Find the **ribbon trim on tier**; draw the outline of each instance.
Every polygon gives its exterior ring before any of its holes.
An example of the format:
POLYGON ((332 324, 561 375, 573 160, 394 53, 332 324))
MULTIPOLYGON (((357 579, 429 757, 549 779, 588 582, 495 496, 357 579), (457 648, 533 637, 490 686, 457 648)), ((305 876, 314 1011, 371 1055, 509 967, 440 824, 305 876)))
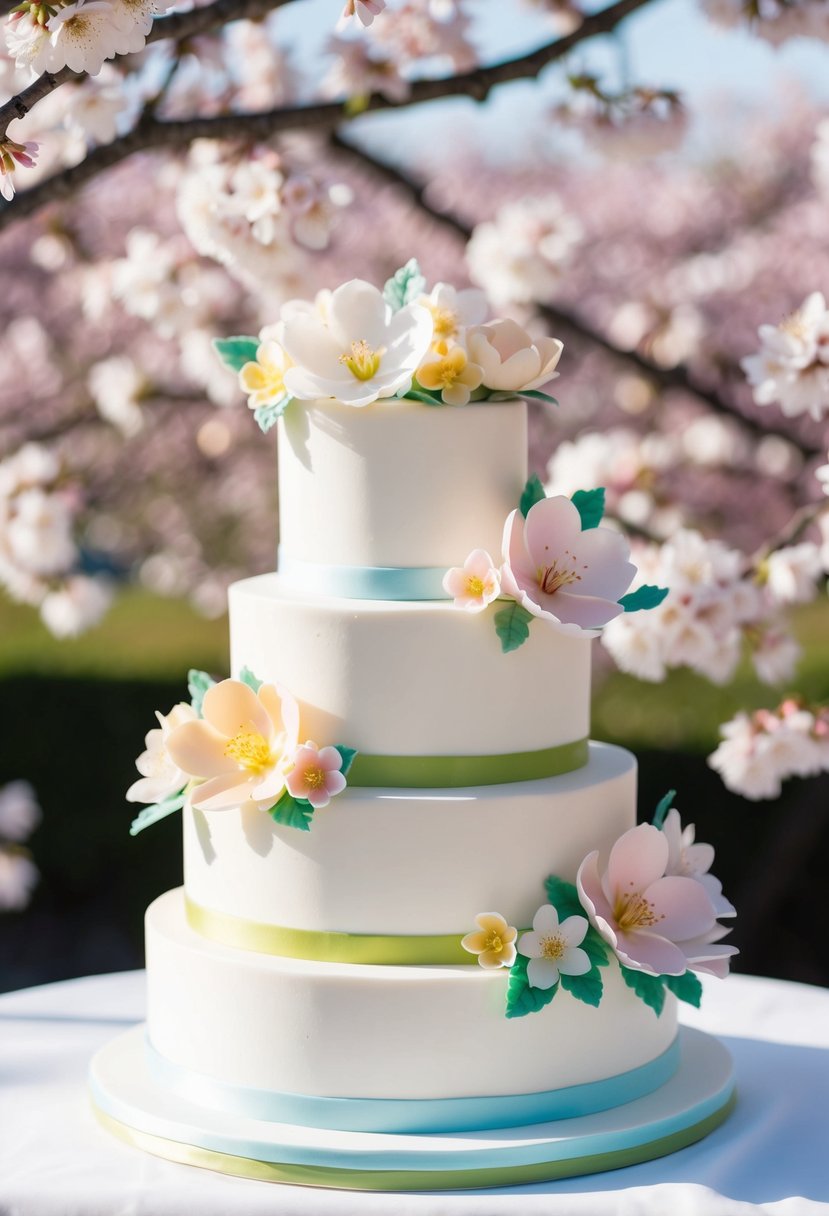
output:
POLYGON ((588 738, 578 740, 538 750, 487 755, 437 756, 406 756, 372 755, 358 751, 349 774, 349 785, 367 787, 421 788, 438 789, 503 784, 542 779, 565 774, 585 766, 589 758, 588 738))
POLYGON ((448 567, 383 567, 338 565, 310 562, 286 556, 280 548, 278 555, 278 573, 292 589, 302 593, 345 599, 401 601, 447 601, 452 599, 442 586, 448 567))

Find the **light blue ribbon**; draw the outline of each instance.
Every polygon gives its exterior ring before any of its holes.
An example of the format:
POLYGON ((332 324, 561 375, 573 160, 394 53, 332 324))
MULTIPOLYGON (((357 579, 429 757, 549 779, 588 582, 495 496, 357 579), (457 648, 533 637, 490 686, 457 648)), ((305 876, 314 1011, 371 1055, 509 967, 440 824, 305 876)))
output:
POLYGON ((146 1040, 147 1063, 151 1076, 164 1088, 189 1102, 254 1120, 336 1130, 393 1134, 430 1134, 521 1126, 587 1115, 621 1105, 655 1091, 676 1073, 681 1059, 678 1037, 666 1051, 645 1065, 604 1080, 530 1094, 434 1099, 382 1099, 321 1097, 236 1086, 181 1067, 166 1059, 146 1040))
POLYGON ((292 589, 307 594, 348 599, 402 601, 451 600, 441 585, 449 567, 369 567, 333 565, 309 562, 285 556, 280 547, 278 555, 278 571, 292 589))

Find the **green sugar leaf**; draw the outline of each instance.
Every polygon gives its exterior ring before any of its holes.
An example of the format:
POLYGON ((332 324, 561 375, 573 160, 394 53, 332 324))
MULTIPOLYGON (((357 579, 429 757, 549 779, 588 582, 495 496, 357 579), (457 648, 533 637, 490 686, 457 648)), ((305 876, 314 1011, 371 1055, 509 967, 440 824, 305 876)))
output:
POLYGON ((594 966, 590 971, 581 976, 560 975, 560 984, 563 990, 569 992, 572 996, 590 1006, 597 1007, 600 1003, 603 993, 603 981, 598 968, 594 966))
POLYGON ((661 1015, 665 999, 665 988, 663 977, 651 975, 644 972, 622 966, 621 971, 622 977, 626 985, 655 1012, 657 1016, 661 1015))
POLYGON ((246 336, 236 336, 223 339, 214 339, 212 343, 213 347, 226 367, 238 373, 246 363, 256 361, 257 351, 260 344, 257 338, 246 336))
POLYGON ((530 987, 527 977, 527 959, 519 954, 511 968, 507 987, 506 1006, 506 1018, 520 1017, 539 1011, 552 1001, 558 989, 558 984, 548 989, 530 987))
POLYGON ((542 483, 537 475, 533 474, 527 481, 521 496, 519 506, 522 515, 525 519, 531 508, 538 502, 543 500, 546 496, 542 483))
POLYGON ((571 500, 580 512, 582 530, 589 530, 599 525, 603 516, 605 507, 605 488, 599 488, 589 491, 578 490, 572 495, 571 500))
POLYGON ((663 797, 658 804, 655 810, 652 821, 653 826, 661 829, 668 813, 676 796, 676 790, 669 790, 663 797))
POLYGON ((496 632, 501 642, 503 652, 507 653, 520 647, 527 639, 529 635, 529 624, 533 618, 531 614, 515 600, 496 612, 495 619, 496 632))
POLYGON ((399 268, 385 284, 383 294, 385 300, 395 312, 413 302, 426 291, 426 282, 416 259, 412 258, 403 267, 399 268))
POLYGON ((549 903, 554 906, 561 921, 572 915, 579 915, 586 918, 584 910, 580 903, 575 885, 555 876, 549 876, 544 883, 549 903))
POLYGON ((198 716, 202 717, 202 706, 205 693, 215 682, 209 674, 192 668, 188 673, 188 689, 191 699, 192 706, 198 716))
POLYGON ((249 686, 254 692, 258 692, 263 682, 256 677, 249 667, 244 666, 239 673, 239 680, 249 686))
POLYGON ((145 806, 131 823, 130 830, 130 835, 135 836, 148 827, 173 813, 182 809, 186 799, 185 791, 183 790, 177 794, 171 796, 159 803, 145 806))
POLYGON ((668 976, 664 977, 666 987, 679 999, 690 1004, 696 1008, 700 1008, 702 997, 702 985, 697 975, 692 970, 687 970, 682 976, 668 976))
POLYGON ((275 822, 303 831, 309 831, 314 813, 314 809, 309 802, 303 799, 295 799, 286 790, 269 812, 275 822))
POLYGON ((411 399, 419 401, 430 406, 440 406, 444 404, 439 394, 431 394, 425 390, 411 388, 400 396, 405 399, 411 399))
POLYGON ((347 775, 357 754, 357 749, 346 747, 342 745, 334 745, 335 749, 340 755, 342 759, 342 763, 341 772, 343 776, 347 775))
POLYGON ((517 390, 520 397, 541 401, 547 404, 558 406, 559 402, 555 397, 537 390, 517 390))
POLYGON ((294 399, 292 396, 286 394, 277 401, 261 406, 254 410, 254 418, 263 433, 267 433, 276 423, 294 399))
POLYGON ((632 612, 654 608, 663 602, 669 592, 669 588, 664 588, 653 585, 643 585, 634 591, 622 597, 618 602, 625 612, 632 612))

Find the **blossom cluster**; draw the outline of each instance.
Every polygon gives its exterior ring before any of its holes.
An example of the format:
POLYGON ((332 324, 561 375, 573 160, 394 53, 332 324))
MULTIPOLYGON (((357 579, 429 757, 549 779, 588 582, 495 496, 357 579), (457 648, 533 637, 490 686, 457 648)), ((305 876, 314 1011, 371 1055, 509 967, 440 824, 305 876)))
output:
POLYGON ((245 671, 242 679, 227 679, 215 684, 201 673, 191 673, 192 705, 182 701, 165 714, 157 713, 158 726, 146 734, 145 749, 135 762, 140 775, 127 792, 127 800, 147 805, 133 825, 134 832, 183 807, 186 797, 195 809, 213 812, 251 806, 271 813, 276 820, 307 830, 311 815, 346 788, 346 773, 355 753, 349 749, 330 746, 319 748, 312 740, 300 745, 300 711, 295 698, 283 687, 260 682, 245 671))
POLYGON ((40 875, 29 851, 22 845, 41 821, 41 811, 33 788, 28 781, 17 780, 0 787, 0 911, 21 909, 27 905, 40 875))
POLYGON ((7 138, 0 142, 0 195, 9 202, 14 196, 15 192, 14 175, 18 166, 32 168, 36 162, 38 151, 38 143, 31 141, 22 144, 7 138))
POLYGON ((493 219, 476 225, 466 249, 466 260, 471 280, 484 290, 496 306, 545 300, 554 295, 571 260, 573 252, 583 238, 583 226, 555 193, 543 196, 509 203, 500 208, 493 219))
POLYGON ((808 37, 829 41, 829 13, 823 0, 703 0, 703 9, 713 22, 731 28, 743 22, 753 33, 776 46, 791 38, 808 37))
POLYGON ((743 359, 741 364, 753 389, 754 399, 760 406, 778 402, 785 415, 790 417, 808 413, 819 422, 829 413, 829 310, 822 292, 813 292, 799 308, 777 326, 763 325, 758 329, 762 345, 759 352, 743 359))
POLYGON ((709 759, 709 764, 718 772, 729 789, 751 800, 773 799, 779 796, 783 781, 792 776, 806 777, 829 770, 829 709, 822 707, 810 707, 795 699, 787 699, 775 710, 761 709, 751 714, 741 713, 721 727, 722 741, 709 759))
POLYGON ((646 622, 628 614, 609 623, 602 635, 603 643, 620 669, 647 681, 661 681, 669 668, 687 666, 719 685, 731 680, 747 641, 757 676, 768 684, 780 684, 792 676, 800 651, 782 611, 787 605, 809 601, 816 593, 816 581, 823 574, 820 548, 811 542, 781 548, 770 555, 754 569, 740 552, 689 529, 681 529, 665 544, 644 546, 635 553, 641 579, 654 579, 670 590, 663 602, 649 613, 646 622))
POLYGON ((674 149, 683 142, 688 126, 688 116, 677 93, 670 90, 635 86, 613 94, 601 87, 596 77, 583 73, 569 78, 573 97, 556 105, 551 113, 554 121, 579 131, 588 143, 607 156, 631 159, 646 159, 674 149))
POLYGON ((0 582, 14 600, 38 607, 44 623, 56 637, 72 637, 97 623, 108 609, 111 599, 111 589, 105 580, 82 573, 81 558, 75 535, 81 503, 76 489, 65 476, 58 458, 44 446, 30 442, 0 464, 0 582))
POLYGON ((519 954, 527 958, 527 981, 530 987, 549 991, 561 978, 583 976, 593 967, 586 940, 591 926, 624 968, 654 976, 680 977, 688 971, 705 972, 724 979, 737 948, 722 942, 730 930, 719 921, 735 916, 735 908, 723 895, 720 881, 710 872, 715 852, 710 845, 696 841, 693 824, 683 828, 678 810, 670 808, 659 823, 638 825, 617 838, 602 869, 598 851, 591 852, 579 866, 575 887, 582 915, 575 913, 562 918, 552 902, 541 906, 534 916, 532 930, 521 933, 498 913, 483 913, 476 916, 477 929, 463 938, 461 944, 485 969, 512 968, 519 954))
POLYGON ((55 73, 67 66, 74 72, 97 75, 105 61, 118 55, 135 54, 143 49, 155 15, 165 9, 157 0, 71 0, 67 3, 45 4, 33 0, 11 11, 6 21, 5 34, 7 48, 18 68, 28 69, 34 77, 46 72, 55 73))
POLYGON ((482 323, 487 308, 483 294, 474 290, 459 291, 446 283, 437 283, 430 292, 413 260, 388 281, 383 292, 364 280, 351 280, 332 291, 319 292, 314 301, 292 300, 281 307, 279 320, 260 331, 259 339, 233 339, 216 344, 220 355, 231 368, 239 363, 239 350, 256 355, 238 366, 239 383, 264 430, 268 428, 293 400, 336 400, 348 406, 363 407, 381 399, 410 397, 434 404, 459 405, 499 395, 532 394, 555 377, 563 343, 547 336, 535 339, 512 319, 482 323))

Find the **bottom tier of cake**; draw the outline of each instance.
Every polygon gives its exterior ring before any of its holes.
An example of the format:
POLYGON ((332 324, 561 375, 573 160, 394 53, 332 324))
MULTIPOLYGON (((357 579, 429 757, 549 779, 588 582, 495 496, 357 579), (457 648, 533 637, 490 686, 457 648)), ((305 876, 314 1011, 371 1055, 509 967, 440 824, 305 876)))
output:
POLYGON ((147 1064, 162 1087, 200 1105, 276 1122, 384 1133, 426 1133, 511 1126, 588 1114, 632 1101, 662 1086, 678 1069, 675 1000, 670 994, 659 1017, 626 986, 615 963, 603 969, 605 992, 597 1009, 562 991, 540 1012, 509 1020, 504 1013, 507 973, 470 966, 399 967, 310 962, 236 950, 200 937, 186 922, 181 890, 162 895, 148 910, 146 925, 148 988, 147 1064))
POLYGON ((136 1148, 176 1162, 263 1181, 373 1191, 424 1191, 506 1186, 589 1174, 636 1164, 677 1151, 709 1134, 726 1118, 734 1102, 734 1085, 729 1054, 715 1039, 696 1031, 680 1030, 680 1069, 655 1092, 605 1112, 517 1128, 451 1134, 406 1136, 317 1129, 263 1121, 205 1108, 167 1089, 148 1069, 144 1027, 136 1027, 109 1043, 94 1058, 89 1081, 95 1113, 107 1129, 136 1148))

